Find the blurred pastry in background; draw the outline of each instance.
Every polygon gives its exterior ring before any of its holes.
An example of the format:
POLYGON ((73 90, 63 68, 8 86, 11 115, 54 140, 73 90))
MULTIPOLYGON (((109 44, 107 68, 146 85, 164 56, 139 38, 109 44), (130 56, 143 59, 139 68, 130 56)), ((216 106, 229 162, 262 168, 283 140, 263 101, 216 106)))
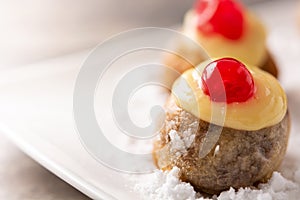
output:
POLYGON ((300 28, 300 0, 297 7, 297 19, 298 25, 300 28))
MULTIPOLYGON (((209 56, 214 58, 225 57, 231 57, 253 66, 257 66, 263 70, 268 72, 277 77, 278 73, 276 65, 266 46, 266 32, 264 27, 260 20, 250 11, 238 2, 234 0, 197 0, 194 8, 188 11, 185 16, 182 29, 182 33, 193 40, 204 48, 209 56)), ((183 41, 177 41, 177 51, 181 55, 170 55, 166 57, 164 61, 166 65, 175 69, 180 73, 194 66, 190 63, 200 63, 207 59, 200 56, 191 56, 191 54, 195 53, 192 47, 187 43, 183 41), (187 57, 192 60, 185 60, 187 57)))

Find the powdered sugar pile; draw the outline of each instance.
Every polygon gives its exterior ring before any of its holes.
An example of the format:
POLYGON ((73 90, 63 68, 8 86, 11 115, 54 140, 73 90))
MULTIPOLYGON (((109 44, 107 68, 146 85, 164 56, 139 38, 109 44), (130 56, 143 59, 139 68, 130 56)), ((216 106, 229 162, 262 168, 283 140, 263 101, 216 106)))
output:
MULTIPOLYGON (((142 198, 146 200, 209 200, 211 198, 205 198, 201 196, 201 194, 195 192, 192 186, 188 183, 183 182, 179 180, 179 168, 175 167, 169 172, 163 172, 158 170, 144 179, 143 178, 143 182, 136 184, 134 190, 140 193, 142 198)), ((295 200, 299 199, 300 195, 300 169, 294 174, 294 182, 285 178, 278 172, 274 172, 272 177, 267 184, 259 184, 258 189, 242 188, 237 191, 232 188, 230 190, 223 192, 218 196, 212 196, 211 200, 254 200, 254 199, 261 200, 295 200)))
POLYGON ((144 183, 137 184, 134 189, 143 195, 141 196, 145 199, 157 200, 168 199, 177 200, 181 199, 194 200, 195 198, 196 193, 191 185, 188 183, 181 182, 178 177, 179 173, 179 168, 173 168, 171 171, 167 172, 157 171, 149 176, 147 179, 142 182, 144 183))

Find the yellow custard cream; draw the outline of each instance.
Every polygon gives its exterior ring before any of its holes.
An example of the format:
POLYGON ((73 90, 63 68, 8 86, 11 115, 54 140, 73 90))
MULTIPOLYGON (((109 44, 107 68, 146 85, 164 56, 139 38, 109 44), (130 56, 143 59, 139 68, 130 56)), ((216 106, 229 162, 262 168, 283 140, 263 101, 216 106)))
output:
POLYGON ((226 38, 221 35, 217 34, 207 36, 198 31, 197 26, 197 16, 194 10, 190 10, 186 15, 184 20, 183 33, 184 34, 198 43, 206 50, 208 55, 213 58, 218 57, 231 57, 241 61, 248 64, 260 67, 266 62, 267 58, 266 39, 266 35, 264 27, 259 20, 252 13, 245 11, 245 29, 243 35, 240 39, 236 40, 231 40, 226 38))
POLYGON ((271 75, 255 67, 248 68, 252 75, 256 89, 254 96, 245 102, 239 103, 222 103, 212 102, 208 96, 201 90, 201 76, 204 69, 210 61, 206 61, 195 68, 186 71, 173 84, 172 93, 175 97, 177 105, 181 108, 192 114, 200 119, 210 123, 235 129, 253 131, 268 127, 279 123, 285 117, 287 110, 287 99, 284 91, 276 79, 271 75))

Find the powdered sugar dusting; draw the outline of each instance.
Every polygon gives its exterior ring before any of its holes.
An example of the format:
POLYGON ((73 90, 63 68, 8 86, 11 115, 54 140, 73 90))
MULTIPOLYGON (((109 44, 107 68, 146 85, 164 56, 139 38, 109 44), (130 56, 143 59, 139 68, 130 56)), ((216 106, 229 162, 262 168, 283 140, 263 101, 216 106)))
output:
POLYGON ((192 186, 188 183, 183 182, 179 180, 179 175, 180 171, 178 167, 174 167, 171 171, 167 172, 163 172, 158 170, 149 176, 148 179, 136 184, 135 189, 141 195, 142 199, 147 200, 166 200, 164 199, 173 200, 256 200, 297 200, 300 195, 300 188, 299 175, 300 169, 295 174, 295 182, 292 181, 285 178, 278 172, 274 172, 272 177, 267 184, 260 184, 257 189, 249 188, 241 188, 236 192, 232 187, 227 191, 222 192, 219 196, 214 195, 211 199, 205 198, 200 194, 195 192, 192 186))
POLYGON ((189 130, 182 133, 186 136, 183 138, 184 143, 186 148, 189 148, 192 144, 193 143, 195 138, 195 134, 191 134, 193 133, 189 130))
POLYGON ((178 157, 187 153, 187 149, 191 146, 195 138, 195 134, 192 134, 192 132, 190 128, 189 129, 183 132, 184 137, 182 139, 180 136, 177 132, 176 130, 170 130, 169 135, 171 142, 171 149, 170 149, 172 153, 176 153, 174 154, 178 157))
POLYGON ((216 199, 221 200, 251 200, 255 199, 268 200, 268 199, 273 200, 286 200, 284 199, 292 200, 297 200, 300 194, 299 189, 300 189, 299 184, 300 183, 292 182, 292 181, 285 178, 279 173, 278 172, 274 172, 272 177, 268 183, 266 184, 260 184, 257 190, 255 190, 248 188, 242 188, 235 192, 232 188, 228 191, 221 193, 220 196, 216 199))
POLYGON ((169 134, 171 141, 171 149, 170 149, 172 153, 176 153, 174 154, 178 157, 183 154, 187 152, 186 148, 185 147, 184 141, 181 138, 177 133, 177 131, 173 130, 172 129, 169 133, 169 134))
POLYGON ((144 182, 136 185, 135 190, 142 194, 142 198, 152 200, 161 200, 165 199, 174 200, 195 200, 196 198, 196 193, 191 185, 188 183, 181 182, 178 177, 179 177, 179 168, 175 167, 170 171, 168 172, 157 171, 153 174, 149 181, 144 182))

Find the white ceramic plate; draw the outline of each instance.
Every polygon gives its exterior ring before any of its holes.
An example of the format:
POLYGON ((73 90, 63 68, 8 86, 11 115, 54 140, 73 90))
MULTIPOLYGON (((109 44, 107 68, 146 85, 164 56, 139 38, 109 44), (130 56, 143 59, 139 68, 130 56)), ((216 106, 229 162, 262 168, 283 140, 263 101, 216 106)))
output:
MULTIPOLYGON (((138 199, 137 194, 129 190, 131 184, 127 176, 106 167, 97 162, 83 147, 75 128, 72 108, 74 83, 80 67, 88 52, 84 51, 79 53, 39 63, 22 68, 12 70, 2 71, 0 75, 0 130, 5 133, 25 152, 45 167, 67 182, 94 199, 138 199)), ((277 61, 281 72, 281 81, 288 95, 293 124, 291 138, 286 158, 283 164, 284 168, 287 162, 294 167, 300 167, 300 157, 297 153, 297 148, 300 144, 300 121, 300 81, 299 77, 300 71, 299 63, 300 49, 300 31, 297 30, 296 21, 295 1, 276 1, 253 6, 254 10, 259 14, 268 26, 270 31, 269 46, 277 61)), ((106 51, 112 51, 117 46, 113 46, 106 51)))

